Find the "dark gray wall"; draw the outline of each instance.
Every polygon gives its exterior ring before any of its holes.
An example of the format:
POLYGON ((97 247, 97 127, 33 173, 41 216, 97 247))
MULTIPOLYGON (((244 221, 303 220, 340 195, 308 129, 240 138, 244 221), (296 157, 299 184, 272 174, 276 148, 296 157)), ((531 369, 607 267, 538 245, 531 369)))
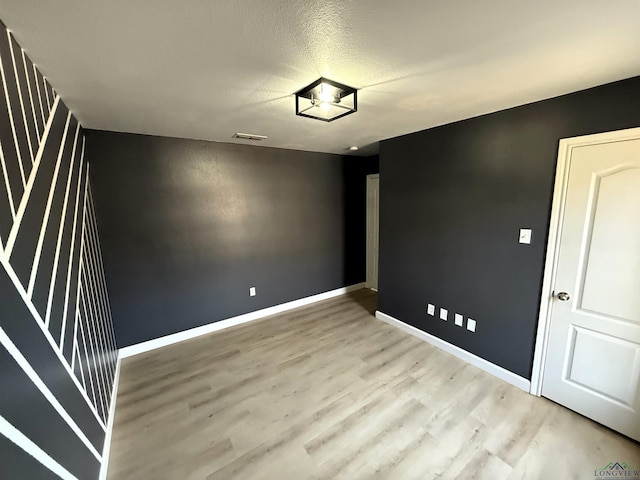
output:
MULTIPOLYGON (((84 479, 98 478, 116 366, 116 351, 103 272, 90 187, 87 182, 89 166, 83 153, 84 134, 77 121, 40 73, 31 63, 13 37, 8 35, 0 22, 0 59, 2 63, 4 83, 0 85, 0 144, 2 151, 0 177, 0 324, 3 334, 0 338, 0 416, 35 444, 71 475, 84 479), (60 414, 57 404, 68 414, 68 419, 60 414)), ((58 477, 38 460, 38 454, 29 446, 20 442, 5 425, 0 425, 0 477, 8 479, 53 478, 58 477)))
POLYGON ((364 208, 347 200, 363 195, 358 183, 364 184, 368 165, 376 162, 352 157, 241 145, 93 131, 87 133, 87 151, 92 163, 91 177, 95 188, 98 215, 118 345, 122 347, 296 299, 364 281, 364 265, 357 252, 364 244, 364 228, 349 225, 364 218, 364 208), (355 191, 344 186, 347 176, 354 181, 355 191), (257 287, 257 296, 249 297, 250 286, 257 287))
POLYGON ((344 157, 343 166, 344 173, 343 178, 345 193, 345 208, 344 225, 346 244, 344 267, 348 285, 366 281, 366 175, 379 173, 379 155, 366 157, 344 157))
POLYGON ((380 165, 381 171, 379 309, 386 313, 488 360, 526 378, 530 378, 557 153, 560 138, 640 126, 640 76, 626 80, 381 142, 380 165), (425 314, 427 302, 478 321, 476 334, 455 326, 451 317, 447 323, 425 314), (517 243, 519 228, 533 228, 533 240, 531 246, 517 243))

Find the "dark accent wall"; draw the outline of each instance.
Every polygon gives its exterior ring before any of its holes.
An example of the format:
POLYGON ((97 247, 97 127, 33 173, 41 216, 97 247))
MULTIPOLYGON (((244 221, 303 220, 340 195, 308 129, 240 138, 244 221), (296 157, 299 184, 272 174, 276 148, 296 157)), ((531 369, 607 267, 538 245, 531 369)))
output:
POLYGON ((630 79, 384 141, 380 151, 381 173, 379 298, 379 310, 529 379, 530 378, 555 171, 559 139, 640 126, 640 76, 630 79), (476 334, 453 324, 454 311, 477 320, 476 334), (448 323, 425 314, 427 302, 449 309, 448 323), (533 228, 532 245, 518 244, 519 228, 533 228))
POLYGON ((117 358, 90 186, 87 181, 89 166, 84 153, 84 132, 77 121, 13 38, 0 22, 0 271, 0 436, 0 477, 10 479, 37 478, 57 478, 56 474, 39 461, 44 457, 33 449, 33 445, 17 437, 14 428, 71 475, 85 479, 97 478, 100 468, 117 358))
POLYGON ((92 164, 92 182, 95 188, 99 224, 104 246, 105 263, 118 345, 123 347, 264 308, 364 281, 364 199, 365 176, 372 159, 242 145, 95 131, 87 132, 87 151, 92 164), (256 286, 257 295, 250 298, 248 289, 256 286))

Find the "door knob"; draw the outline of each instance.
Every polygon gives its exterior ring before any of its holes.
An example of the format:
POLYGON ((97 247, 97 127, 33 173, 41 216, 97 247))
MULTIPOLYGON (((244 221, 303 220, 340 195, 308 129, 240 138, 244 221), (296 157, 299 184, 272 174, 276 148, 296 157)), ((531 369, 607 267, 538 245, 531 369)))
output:
POLYGON ((570 295, 566 292, 560 292, 557 294, 557 298, 561 301, 566 301, 570 300, 570 295))

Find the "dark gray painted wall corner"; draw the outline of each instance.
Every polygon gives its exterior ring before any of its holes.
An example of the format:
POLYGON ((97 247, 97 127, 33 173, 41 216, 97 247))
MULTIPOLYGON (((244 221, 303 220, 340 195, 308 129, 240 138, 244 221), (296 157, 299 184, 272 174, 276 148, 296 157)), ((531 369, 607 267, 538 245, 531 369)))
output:
POLYGON ((375 160, 353 157, 242 145, 95 131, 87 131, 87 153, 92 163, 91 178, 94 186, 103 251, 118 344, 122 347, 363 281, 364 267, 357 254, 364 239, 363 220, 364 176, 375 160), (249 297, 250 286, 257 287, 257 297, 249 297))
POLYGON ((640 76, 630 79, 380 142, 381 173, 379 303, 380 310, 526 378, 530 378, 557 155, 558 141, 563 138, 640 126, 640 76), (477 333, 472 333, 454 325, 452 315, 456 312, 477 320, 477 333), (427 302, 449 309, 449 322, 426 315, 427 302), (518 228, 533 228, 533 242, 528 246, 517 243, 518 228))

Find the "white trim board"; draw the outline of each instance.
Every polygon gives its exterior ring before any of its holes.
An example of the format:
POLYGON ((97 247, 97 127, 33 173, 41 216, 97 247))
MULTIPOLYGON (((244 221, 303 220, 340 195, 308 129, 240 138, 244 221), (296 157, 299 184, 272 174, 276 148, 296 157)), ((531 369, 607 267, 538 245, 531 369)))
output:
POLYGON ((530 390, 530 381, 520 376, 456 346, 397 319, 380 311, 376 311, 375 316, 379 319, 410 334, 415 336, 440 349, 505 381, 527 392, 530 390))
POLYGON ((542 392, 542 384, 548 339, 553 296, 561 235, 561 228, 564 218, 565 205, 568 185, 571 155, 573 148, 590 145, 640 138, 640 128, 632 128, 622 130, 561 139, 559 143, 555 181, 548 239, 547 245, 538 323, 534 353, 530 394, 540 396, 542 392))
POLYGON ((269 316, 331 298, 364 288, 366 288, 364 282, 288 302, 234 317, 212 323, 155 339, 124 347, 119 350, 120 354, 120 358, 124 358, 136 355, 186 340, 269 316))
POLYGON ((110 408, 103 449, 101 469, 100 468, 99 480, 106 480, 107 476, 110 451, 111 441, 114 422, 116 403, 117 398, 120 372, 121 362, 121 357, 119 353, 116 364, 116 371, 114 376, 110 408))

